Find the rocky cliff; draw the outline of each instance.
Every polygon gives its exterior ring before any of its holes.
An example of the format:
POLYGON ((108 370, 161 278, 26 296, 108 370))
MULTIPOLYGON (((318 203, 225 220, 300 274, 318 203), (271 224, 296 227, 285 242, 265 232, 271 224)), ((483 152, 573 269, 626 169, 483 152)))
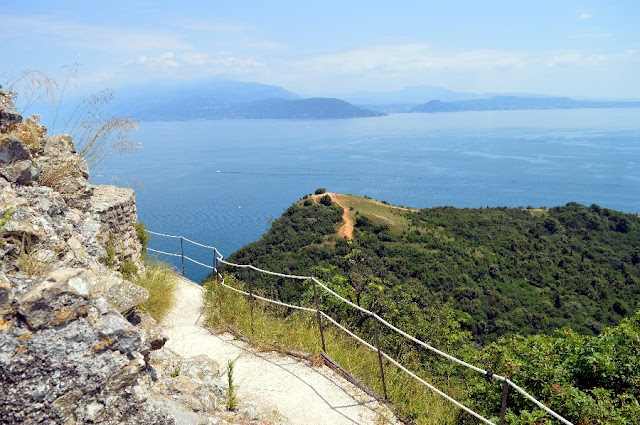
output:
POLYGON ((145 270, 140 244, 136 233, 137 215, 133 191, 112 186, 95 186, 89 183, 89 167, 83 157, 76 152, 72 138, 66 135, 50 136, 35 116, 25 120, 14 108, 9 97, 0 90, 0 414, 1 423, 107 423, 154 424, 181 423, 228 423, 214 415, 223 397, 217 365, 209 359, 183 361, 162 346, 166 340, 153 318, 135 308, 147 299, 149 292, 124 278, 145 270))

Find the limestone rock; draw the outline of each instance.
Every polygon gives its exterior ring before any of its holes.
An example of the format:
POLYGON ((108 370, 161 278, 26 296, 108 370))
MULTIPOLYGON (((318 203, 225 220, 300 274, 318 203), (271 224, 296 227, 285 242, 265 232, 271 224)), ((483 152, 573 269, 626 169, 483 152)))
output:
POLYGON ((109 313, 101 317, 93 326, 99 339, 94 348, 95 351, 101 351, 107 348, 120 351, 122 353, 129 353, 138 350, 142 341, 140 335, 130 323, 119 314, 113 314, 109 313))
POLYGON ((45 138, 44 147, 44 153, 46 156, 59 157, 70 157, 71 155, 77 153, 71 136, 67 134, 63 134, 59 135, 50 136, 45 138))
POLYGON ((23 161, 14 162, 0 169, 0 175, 10 182, 22 185, 28 185, 37 180, 40 176, 40 172, 38 168, 34 167, 30 160, 21 160, 23 161))
POLYGON ((3 94, 5 93, 0 92, 0 133, 5 133, 9 131, 12 126, 18 124, 22 122, 23 118, 17 111, 13 106, 9 99, 3 94))
POLYGON ((134 307, 148 300, 149 294, 147 290, 126 280, 121 280, 118 285, 114 285, 105 293, 105 297, 110 304, 112 306, 121 313, 128 311, 134 307))
POLYGON ((31 159, 31 154, 25 145, 16 136, 5 136, 0 141, 0 164, 10 164, 19 161, 31 159))
POLYGON ((139 349, 142 340, 136 329, 102 299, 90 297, 90 281, 96 277, 87 270, 66 268, 52 273, 44 281, 8 276, 12 291, 16 293, 16 301, 10 307, 12 320, 0 327, 0 417, 3 423, 62 423, 145 424, 149 423, 168 424, 174 423, 165 410, 148 398, 144 388, 134 389, 138 380, 144 381, 145 363, 139 349), (63 315, 51 313, 67 308, 63 315), (87 314, 75 314, 84 310, 87 314))
POLYGON ((127 316, 127 320, 142 334, 142 346, 140 351, 144 356, 146 361, 148 361, 150 352, 152 351, 161 349, 165 344, 168 339, 160 327, 147 311, 133 311, 127 316))
POLYGON ((13 297, 11 291, 11 284, 9 280, 4 273, 0 272, 0 322, 3 322, 4 317, 10 313, 11 313, 11 303, 13 297))
POLYGON ((57 269, 48 275, 43 282, 28 292, 18 300, 20 314, 24 317, 28 325, 32 329, 61 325, 86 314, 87 310, 86 306, 89 293, 90 281, 96 279, 88 270, 68 269, 57 269))
POLYGON ((111 392, 118 391, 127 386, 132 385, 140 372, 146 364, 140 355, 132 360, 128 365, 119 370, 110 377, 105 387, 106 391, 111 392))
POLYGON ((80 243, 75 236, 71 236, 67 241, 68 246, 76 261, 81 261, 86 260, 87 254, 83 247, 80 243))

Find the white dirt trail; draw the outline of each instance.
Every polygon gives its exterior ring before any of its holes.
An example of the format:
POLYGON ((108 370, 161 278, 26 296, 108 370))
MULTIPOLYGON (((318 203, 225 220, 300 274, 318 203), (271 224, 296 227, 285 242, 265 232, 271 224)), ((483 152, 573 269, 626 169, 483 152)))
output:
POLYGON ((277 353, 260 351, 227 333, 215 334, 201 326, 203 305, 202 288, 191 281, 181 279, 178 287, 176 304, 162 323, 168 338, 167 346, 185 358, 204 354, 220 364, 224 371, 228 360, 236 360, 234 374, 239 402, 246 401, 266 413, 277 411, 282 424, 322 424, 331 425, 376 424, 382 411, 385 417, 392 417, 383 405, 342 378, 326 366, 312 367, 306 361, 277 353))

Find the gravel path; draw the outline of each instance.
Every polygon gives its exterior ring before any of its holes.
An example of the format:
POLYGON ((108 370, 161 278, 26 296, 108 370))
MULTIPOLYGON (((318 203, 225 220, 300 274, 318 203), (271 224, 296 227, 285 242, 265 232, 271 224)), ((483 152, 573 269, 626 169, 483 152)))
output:
POLYGON ((167 346, 182 356, 189 357, 204 353, 225 368, 227 361, 237 359, 234 373, 239 401, 245 400, 265 412, 277 411, 282 420, 277 423, 293 424, 342 425, 388 423, 379 419, 381 411, 387 417, 392 417, 385 407, 326 367, 311 367, 306 361, 272 352, 262 352, 241 341, 236 340, 228 333, 214 334, 200 326, 203 304, 201 287, 187 280, 181 280, 177 293, 177 303, 162 324, 169 338, 167 346))

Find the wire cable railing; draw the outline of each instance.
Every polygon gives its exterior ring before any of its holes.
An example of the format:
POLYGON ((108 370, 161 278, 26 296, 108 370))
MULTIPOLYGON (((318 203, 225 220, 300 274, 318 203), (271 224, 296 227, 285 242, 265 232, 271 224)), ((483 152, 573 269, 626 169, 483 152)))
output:
POLYGON ((508 387, 511 387, 544 411, 566 425, 573 425, 572 423, 539 401, 525 390, 506 377, 475 366, 442 351, 424 342, 402 330, 380 317, 379 315, 360 306, 343 297, 313 276, 293 275, 265 270, 249 264, 237 264, 224 260, 223 256, 217 248, 191 240, 186 237, 160 233, 146 230, 149 234, 168 238, 179 239, 181 244, 181 253, 179 254, 148 248, 149 252, 180 258, 182 262, 182 275, 185 275, 185 260, 211 270, 219 280, 220 285, 230 290, 248 297, 292 309, 316 313, 322 341, 323 352, 326 352, 321 316, 347 334, 370 349, 377 352, 379 357, 381 375, 386 399, 386 387, 382 357, 434 392, 484 423, 495 424, 462 404, 412 372, 392 357, 380 349, 378 330, 378 323, 382 324, 397 334, 442 357, 483 375, 489 379, 495 379, 503 382, 502 408, 500 418, 500 425, 504 424, 505 418, 508 387), (316 308, 303 307, 263 297, 253 293, 251 282, 251 270, 268 275, 312 282, 313 286, 316 308), (316 285, 329 294, 374 320, 376 347, 369 343, 341 324, 319 308, 316 285), (224 264, 232 268, 249 269, 249 292, 243 291, 227 284, 218 272, 218 264, 224 264), (212 250, 212 264, 208 265, 186 256, 184 246, 185 242, 207 249, 212 250))

